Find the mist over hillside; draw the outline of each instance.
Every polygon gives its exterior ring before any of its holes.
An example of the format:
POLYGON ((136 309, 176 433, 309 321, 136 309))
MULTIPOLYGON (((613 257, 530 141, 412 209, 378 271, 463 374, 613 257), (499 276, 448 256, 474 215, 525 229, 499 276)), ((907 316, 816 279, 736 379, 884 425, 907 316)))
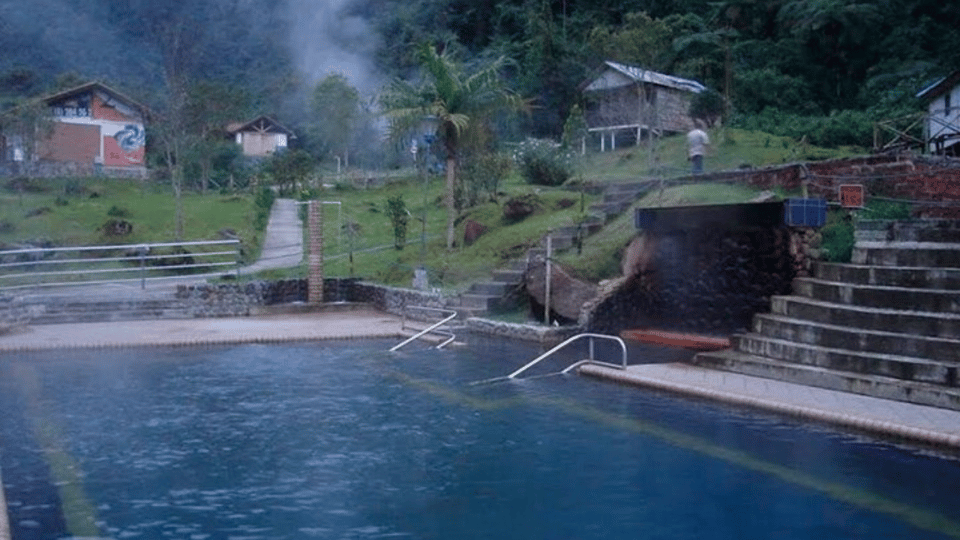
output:
POLYGON ((860 139, 871 121, 918 110, 916 90, 960 67, 960 8, 956 3, 931 0, 885 0, 876 3, 847 0, 676 0, 670 3, 647 0, 139 0, 0 0, 0 100, 33 95, 54 89, 58 79, 72 81, 98 79, 120 87, 148 103, 161 102, 173 81, 213 80, 250 93, 257 110, 302 116, 313 85, 329 74, 340 73, 367 98, 387 81, 416 74, 415 45, 426 41, 453 51, 464 63, 503 56, 512 62, 504 74, 511 87, 537 105, 521 127, 526 134, 558 137, 571 106, 581 99, 577 87, 607 59, 698 80, 724 96, 733 122, 752 116, 773 127, 791 124, 778 114, 827 118, 846 113, 842 124, 856 123, 856 129, 837 141, 860 139))

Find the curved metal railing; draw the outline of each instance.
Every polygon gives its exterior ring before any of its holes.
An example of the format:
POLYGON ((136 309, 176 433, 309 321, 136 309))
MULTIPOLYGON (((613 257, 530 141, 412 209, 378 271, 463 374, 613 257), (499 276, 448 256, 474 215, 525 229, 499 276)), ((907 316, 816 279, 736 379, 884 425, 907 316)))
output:
MULTIPOLYGON (((451 332, 439 328, 457 317, 458 313, 453 310, 436 308, 432 308, 421 306, 408 306, 408 309, 414 309, 432 312, 436 312, 448 315, 438 322, 431 325, 389 349, 390 353, 398 350, 409 343, 414 341, 428 334, 438 334, 447 338, 434 347, 439 349, 454 341, 456 336, 451 332)), ((406 314, 405 310, 402 326, 405 328, 406 314)))
POLYGON ((628 364, 627 348, 624 341, 619 337, 602 334, 582 333, 568 339, 549 350, 507 376, 479 381, 471 384, 475 385, 515 379, 524 372, 571 344, 582 339, 589 339, 589 357, 574 363, 563 370, 553 374, 566 374, 584 364, 592 364, 601 365, 618 369, 626 369, 628 364), (622 356, 621 364, 599 361, 595 359, 594 339, 600 339, 613 341, 620 345, 622 356))

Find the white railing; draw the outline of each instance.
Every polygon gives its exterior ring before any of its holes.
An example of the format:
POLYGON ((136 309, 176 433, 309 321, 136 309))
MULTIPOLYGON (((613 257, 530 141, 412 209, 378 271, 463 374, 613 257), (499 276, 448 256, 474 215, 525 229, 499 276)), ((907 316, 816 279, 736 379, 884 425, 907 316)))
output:
POLYGON ((595 364, 625 370, 628 365, 628 355, 625 343, 620 337, 601 334, 583 333, 570 338, 549 350, 507 376, 477 381, 471 384, 476 385, 504 381, 514 379, 547 358, 576 341, 583 339, 589 339, 589 347, 588 358, 578 361, 559 372, 549 374, 552 375, 565 374, 585 364, 595 364), (610 340, 619 344, 622 358, 620 364, 599 361, 595 359, 594 339, 610 340))
MULTIPOLYGON (((434 348, 439 349, 454 341, 456 336, 451 332, 440 328, 457 317, 458 313, 453 310, 423 307, 424 306, 408 306, 407 309, 427 311, 439 313, 446 316, 439 321, 418 332, 390 349, 388 351, 393 352, 412 342, 429 334, 439 334, 445 338, 434 348)), ((406 330, 406 321, 407 311, 404 310, 401 327, 406 330)))
POLYGON ((127 281, 140 281, 143 288, 148 280, 188 275, 197 278, 229 272, 236 276, 239 269, 240 241, 234 240, 72 247, 18 249, 0 251, 0 290, 87 284, 100 284, 127 281), (202 248, 188 253, 186 248, 202 248), (182 252, 174 252, 172 248, 182 248, 182 252), (169 247, 171 252, 163 253, 169 247))

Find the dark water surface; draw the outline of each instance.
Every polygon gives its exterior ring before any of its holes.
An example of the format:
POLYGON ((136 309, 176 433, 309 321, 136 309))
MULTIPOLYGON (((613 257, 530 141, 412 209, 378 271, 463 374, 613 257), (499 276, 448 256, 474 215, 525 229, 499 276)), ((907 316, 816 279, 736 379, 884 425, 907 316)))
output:
POLYGON ((197 540, 406 538, 417 539, 897 539, 960 538, 960 466, 957 461, 771 416, 578 377, 552 377, 485 386, 468 386, 468 382, 508 373, 540 352, 524 345, 485 340, 455 351, 383 352, 394 342, 354 341, 310 344, 66 352, 0 357, 0 462, 15 540, 90 537, 197 540))

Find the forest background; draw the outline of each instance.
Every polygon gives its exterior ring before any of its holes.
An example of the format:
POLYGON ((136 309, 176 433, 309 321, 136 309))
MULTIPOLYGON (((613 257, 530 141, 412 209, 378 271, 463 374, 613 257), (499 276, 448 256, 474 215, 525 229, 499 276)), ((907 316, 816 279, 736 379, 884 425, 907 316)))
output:
MULTIPOLYGON (((383 166, 404 158, 401 148, 388 153, 378 146, 376 96, 388 81, 417 75, 416 45, 430 42, 469 66, 502 57, 508 60, 504 75, 509 88, 532 102, 530 114, 498 123, 503 140, 518 141, 526 137, 559 138, 572 106, 581 100, 580 87, 607 59, 698 80, 726 98, 725 124, 801 139, 823 146, 851 144, 869 146, 874 121, 923 110, 914 95, 926 85, 960 67, 960 6, 936 0, 729 0, 281 0, 270 2, 243 0, 46 0, 35 2, 1 0, 0 17, 0 110, 28 99, 91 80, 101 80, 149 106, 155 113, 153 137, 163 136, 163 122, 201 138, 225 123, 268 113, 298 133, 297 145, 322 162, 345 160, 364 166, 383 166), (348 102, 348 112, 335 119, 330 110, 342 110, 348 102)), ((195 144, 194 150, 215 157, 216 149, 195 144)))

